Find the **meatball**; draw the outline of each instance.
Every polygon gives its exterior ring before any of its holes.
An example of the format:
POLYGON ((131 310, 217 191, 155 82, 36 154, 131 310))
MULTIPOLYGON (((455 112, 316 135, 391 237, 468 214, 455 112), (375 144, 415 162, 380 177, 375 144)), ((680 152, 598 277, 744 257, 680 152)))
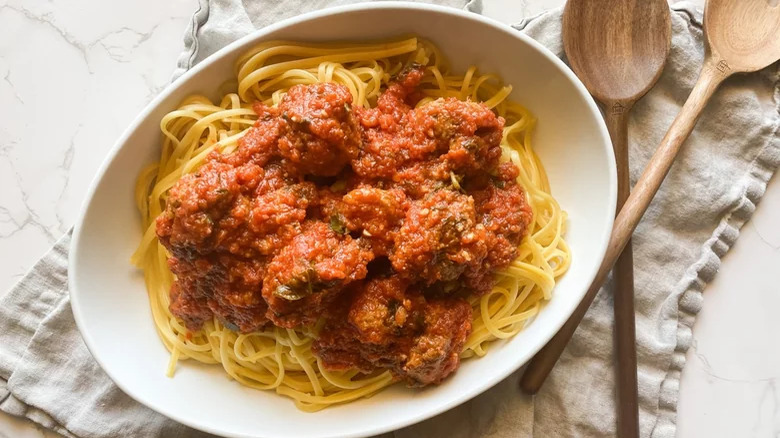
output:
POLYGON ((240 227, 248 212, 246 208, 252 198, 272 185, 278 188, 290 182, 290 177, 278 163, 268 163, 272 156, 279 136, 280 122, 273 117, 277 110, 260 105, 254 107, 260 117, 253 128, 248 130, 239 141, 237 151, 224 155, 216 151, 210 154, 203 165, 194 173, 185 175, 169 190, 165 214, 157 218, 157 235, 170 250, 207 252, 213 249, 226 234, 227 230, 240 227))
POLYGON ((327 220, 334 231, 342 233, 350 233, 362 235, 364 240, 369 243, 375 255, 387 255, 401 221, 404 217, 408 202, 403 191, 399 189, 385 190, 365 185, 355 188, 339 199, 327 206, 327 220))
POLYGON ((500 144, 503 133, 504 119, 495 115, 485 104, 468 101, 463 101, 453 98, 446 98, 433 101, 416 109, 409 114, 410 123, 432 133, 438 144, 437 150, 444 154, 441 158, 447 165, 449 170, 457 174, 471 174, 483 170, 493 170, 497 166, 501 153, 500 144))
POLYGON ((428 285, 439 281, 453 281, 469 266, 478 266, 487 254, 487 235, 484 225, 477 222, 474 200, 470 196, 450 190, 439 190, 412 204, 395 239, 395 245, 390 257, 393 267, 401 277, 413 279, 423 279, 428 285))
POLYGON ((517 167, 510 163, 503 163, 499 168, 499 177, 494 177, 482 188, 470 191, 475 201, 478 222, 482 224, 487 232, 488 252, 484 262, 479 266, 469 269, 465 274, 466 283, 476 294, 481 294, 489 290, 493 285, 492 272, 508 265, 517 257, 518 248, 530 225, 533 215, 523 190, 516 182, 517 174, 517 167))
POLYGON ((195 173, 184 176, 170 189, 165 212, 157 218, 157 234, 163 244, 167 246, 175 254, 183 254, 195 251, 202 252, 212 250, 215 244, 215 232, 218 222, 226 216, 237 199, 253 191, 264 173, 260 167, 250 163, 236 167, 218 160, 208 162, 195 173))
POLYGON ((339 207, 339 211, 349 229, 362 231, 365 236, 380 236, 392 239, 390 234, 399 224, 405 215, 405 210, 407 202, 405 194, 400 190, 385 190, 368 186, 363 186, 350 191, 343 197, 339 207))
POLYGON ((262 296, 262 281, 265 270, 266 257, 248 259, 230 254, 219 254, 218 261, 221 281, 215 282, 210 286, 211 294, 208 303, 213 312, 228 328, 245 333, 256 331, 264 327, 269 322, 266 316, 267 306, 262 296))
POLYGON ((440 160, 417 162, 398 170, 393 177, 393 182, 392 186, 399 188, 410 198, 415 199, 420 199, 429 194, 438 190, 453 187, 451 173, 446 163, 440 160))
POLYGON ((389 277, 370 281, 354 297, 348 316, 349 321, 355 329, 361 342, 377 346, 390 346, 399 343, 401 338, 415 335, 422 331, 423 318, 421 312, 425 310, 425 298, 418 292, 408 290, 406 282, 396 277, 389 277))
POLYGON ((279 189, 271 191, 255 198, 251 204, 251 213, 248 225, 251 230, 259 234, 272 233, 282 226, 293 223, 301 223, 306 217, 306 210, 316 196, 316 189, 313 184, 305 182, 297 184, 284 186, 279 189))
POLYGON ((352 97, 348 89, 343 85, 331 83, 320 83, 309 85, 298 85, 290 88, 279 104, 279 110, 283 123, 278 144, 279 154, 290 162, 303 174, 323 176, 332 176, 338 174, 350 160, 357 157, 360 146, 360 130, 351 107, 352 97))
POLYGON ((172 314, 183 321, 185 325, 188 329, 195 330, 199 329, 205 322, 213 317, 213 312, 209 307, 205 295, 197 295, 190 292, 195 289, 193 286, 183 286, 183 282, 177 281, 172 284, 170 291, 170 303, 169 308, 172 314))
POLYGON ((263 284, 262 294, 269 307, 267 315, 277 326, 290 328, 313 324, 327 306, 335 299, 348 283, 365 278, 367 271, 367 265, 373 258, 373 253, 359 240, 335 232, 322 222, 306 222, 301 232, 268 263, 263 284))
POLYGON ((472 309, 468 302, 459 298, 428 300, 425 311, 424 318, 425 329, 416 339, 408 354, 408 358, 402 369, 402 374, 408 385, 418 387, 430 384, 438 384, 446 377, 457 369, 459 365, 459 357, 467 338, 471 332, 472 309))
POLYGON ((368 371, 377 367, 388 368, 399 379, 403 379, 410 387, 439 383, 457 368, 464 343, 471 330, 471 306, 463 299, 436 299, 428 301, 419 290, 396 277, 389 277, 369 281, 356 291, 346 314, 329 319, 313 346, 314 351, 328 369, 343 369, 356 368, 368 371))
POLYGON ((422 77, 422 71, 413 69, 405 74, 380 97, 376 109, 360 110, 360 118, 364 128, 364 146, 358 158, 352 162, 352 167, 357 174, 366 178, 397 179, 403 168, 420 164, 426 160, 440 161, 443 172, 437 169, 435 178, 441 181, 445 178, 449 179, 451 172, 461 175, 468 175, 481 170, 494 170, 501 155, 500 143, 503 135, 504 120, 496 115, 484 104, 452 98, 438 99, 416 108, 412 105, 418 100, 414 89, 422 77))
POLYGON ((267 307, 261 295, 262 262, 244 259, 227 254, 203 256, 190 261, 174 258, 169 259, 169 266, 177 278, 172 286, 170 310, 176 316, 182 319, 189 330, 198 330, 204 322, 215 316, 229 328, 246 333, 258 330, 268 323, 265 314, 267 307))
POLYGON ((371 109, 360 109, 360 116, 361 124, 366 127, 375 128, 391 131, 398 126, 405 114, 412 109, 422 96, 416 90, 424 75, 424 70, 416 66, 412 66, 403 71, 391 82, 386 90, 378 97, 376 107, 371 109))
POLYGON ((436 150, 435 140, 422 129, 418 129, 406 123, 406 119, 418 99, 416 88, 423 76, 423 69, 413 68, 402 73, 378 99, 376 109, 359 109, 359 117, 363 130, 363 146, 358 157, 351 162, 351 167, 358 176, 369 179, 392 179, 397 169, 401 168, 411 160, 424 158, 436 150))
POLYGON ((414 336, 422 331, 423 315, 425 300, 420 293, 407 295, 407 284, 396 277, 369 280, 355 289, 345 307, 335 306, 340 310, 329 317, 318 338, 313 344, 313 350, 328 369, 337 370, 356 368, 368 373, 378 367, 388 368, 397 373, 403 367, 404 351, 410 351, 414 336))
POLYGON ((254 125, 253 129, 246 130, 243 136, 238 140, 238 147, 236 151, 225 158, 227 160, 238 165, 248 162, 252 162, 257 165, 264 166, 275 154, 278 139, 284 122, 278 118, 279 112, 278 108, 269 107, 259 102, 254 104, 253 109, 258 117, 254 125))
POLYGON ((312 184, 304 182, 299 184, 287 185, 260 195, 238 197, 227 210, 227 214, 213 225, 213 249, 249 259, 268 256, 287 244, 300 231, 300 224, 305 220, 308 207, 316 202, 317 195, 316 190, 312 184))

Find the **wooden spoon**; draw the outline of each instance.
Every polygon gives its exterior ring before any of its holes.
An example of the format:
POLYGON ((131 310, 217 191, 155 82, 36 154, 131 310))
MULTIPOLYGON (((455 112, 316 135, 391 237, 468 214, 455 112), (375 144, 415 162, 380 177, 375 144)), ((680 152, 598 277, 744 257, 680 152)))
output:
MULTIPOLYGON (((565 51, 572 68, 593 96, 604 106, 605 120, 611 136, 617 164, 618 186, 617 210, 621 209, 630 192, 630 182, 627 127, 631 108, 656 83, 662 72, 670 48, 671 20, 667 0, 568 0, 563 14, 563 39, 565 51)), ((637 367, 636 363, 633 274, 633 258, 630 242, 619 259, 613 272, 614 284, 614 298, 616 365, 618 437, 638 437, 637 367)))
POLYGON ((709 99, 723 80, 735 73, 753 72, 766 67, 780 59, 780 7, 777 0, 709 0, 705 8, 704 23, 706 51, 704 64, 698 80, 686 102, 669 129, 616 219, 604 259, 593 283, 573 315, 547 345, 532 359, 521 381, 521 386, 526 392, 535 393, 541 385, 567 344, 647 208, 669 170, 682 144, 692 131, 698 118, 709 99))

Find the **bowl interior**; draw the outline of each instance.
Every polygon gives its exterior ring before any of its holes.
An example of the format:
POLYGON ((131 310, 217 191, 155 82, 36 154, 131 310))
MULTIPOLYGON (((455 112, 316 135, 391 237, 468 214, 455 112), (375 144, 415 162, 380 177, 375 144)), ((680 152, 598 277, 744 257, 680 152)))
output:
POLYGON ((520 33, 491 20, 457 10, 423 5, 374 3, 322 11, 282 22, 237 42, 202 63, 166 90, 142 113, 117 144, 95 181, 76 229, 71 256, 70 286, 74 315, 89 349, 109 375, 126 393, 154 409, 181 422, 217 434, 246 437, 342 437, 370 435, 402 427, 448 409, 491 387, 527 361, 563 324, 582 297, 600 263, 611 227, 615 204, 615 169, 610 144, 597 107, 571 72, 550 53, 520 33), (142 166, 158 158, 160 139, 159 120, 188 94, 199 93, 215 98, 220 84, 234 77, 233 62, 237 56, 259 40, 278 39, 317 41, 350 40, 361 41, 415 34, 435 42, 458 72, 475 63, 483 72, 496 72, 514 88, 511 98, 524 104, 539 118, 533 144, 549 174, 553 194, 569 214, 567 238, 573 253, 572 267, 555 288, 553 298, 528 328, 508 341, 495 343, 487 357, 465 361, 458 372, 441 386, 419 391, 395 386, 371 398, 311 414, 298 411, 290 400, 269 392, 255 391, 228 380, 220 366, 203 366, 190 361, 181 363, 173 380, 164 375, 169 356, 154 329, 142 275, 127 262, 141 236, 140 221, 133 202, 134 181, 142 166))

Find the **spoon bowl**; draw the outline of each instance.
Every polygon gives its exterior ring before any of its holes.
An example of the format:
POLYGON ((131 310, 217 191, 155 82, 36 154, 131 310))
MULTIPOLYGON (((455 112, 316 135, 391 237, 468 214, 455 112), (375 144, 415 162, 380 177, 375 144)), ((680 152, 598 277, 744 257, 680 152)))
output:
POLYGON ((612 102, 632 103, 642 96, 654 85, 661 73, 669 50, 671 29, 669 8, 666 0, 568 0, 563 17, 563 36, 565 50, 571 67, 596 99, 605 104, 612 102))
POLYGON ((757 71, 776 61, 780 56, 780 0, 709 0, 705 9, 704 28, 711 55, 718 71, 723 74, 757 71))

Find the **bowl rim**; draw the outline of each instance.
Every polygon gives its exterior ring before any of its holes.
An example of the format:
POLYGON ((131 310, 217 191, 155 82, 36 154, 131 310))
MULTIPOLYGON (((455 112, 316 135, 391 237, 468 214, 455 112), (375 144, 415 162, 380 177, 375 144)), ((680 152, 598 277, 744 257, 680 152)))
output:
MULTIPOLYGON (((129 138, 159 105, 183 84, 209 66, 222 61, 234 53, 236 49, 253 41, 260 42, 270 33, 300 23, 328 16, 360 11, 403 10, 417 10, 469 19, 509 34, 540 54, 555 66, 574 86, 596 117, 596 123, 605 141, 603 145, 608 158, 609 184, 608 204, 614 211, 617 201, 617 176, 616 165, 608 131, 598 106, 584 85, 562 60, 539 42, 507 24, 483 15, 457 8, 426 3, 415 3, 407 1, 384 1, 351 4, 325 8, 297 15, 256 30, 234 41, 202 60, 165 87, 131 122, 111 148, 99 167, 87 190, 74 226, 69 259, 74 261, 79 259, 84 220, 99 184, 120 150, 125 147, 129 138)), ((586 293, 587 288, 583 286, 578 296, 564 312, 568 316, 560 321, 555 329, 538 338, 530 350, 532 354, 528 357, 520 357, 510 365, 487 377, 473 389, 438 405, 435 409, 424 410, 403 420, 339 435, 321 435, 325 437, 360 437, 388 432, 418 423, 448 410, 471 399, 492 387, 519 369, 551 339, 569 318, 586 293)), ((153 410, 184 425, 223 437, 226 433, 196 419, 170 413, 163 405, 117 380, 102 358, 81 312, 81 300, 77 285, 78 263, 68 263, 68 286, 73 316, 87 349, 110 379, 126 394, 136 401, 153 410)), ((605 237, 598 248, 594 248, 594 255, 603 260, 608 244, 608 238, 613 226, 614 219, 610 214, 605 237)), ((589 284, 595 278, 599 265, 595 265, 585 277, 589 284)), ((226 435, 251 438, 259 435, 226 435)))

